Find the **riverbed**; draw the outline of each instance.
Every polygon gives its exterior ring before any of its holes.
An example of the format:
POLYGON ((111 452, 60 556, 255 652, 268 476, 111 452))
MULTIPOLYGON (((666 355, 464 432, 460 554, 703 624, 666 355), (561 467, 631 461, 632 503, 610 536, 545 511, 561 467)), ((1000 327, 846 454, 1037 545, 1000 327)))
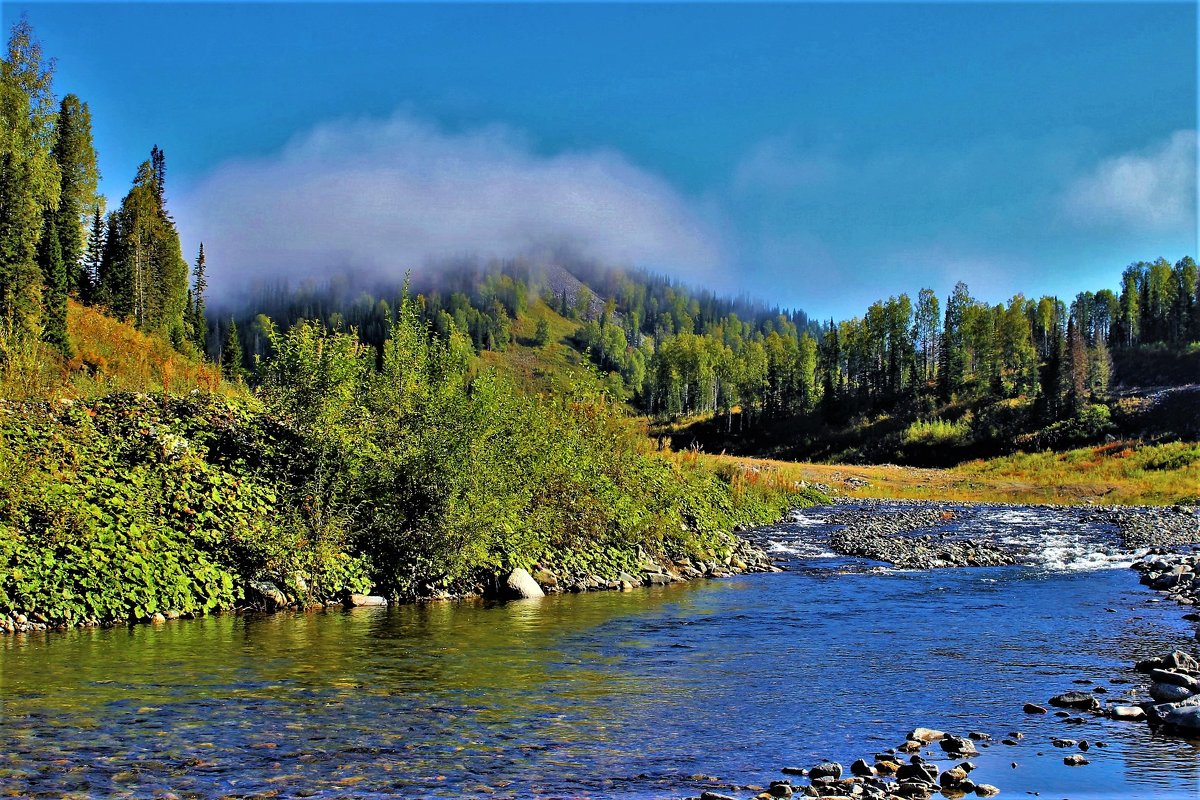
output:
POLYGON ((904 571, 831 553, 825 545, 835 509, 808 509, 786 524, 751 533, 788 571, 619 592, 570 595, 501 604, 478 601, 296 614, 221 616, 125 629, 86 630, 0 638, 0 795, 27 797, 503 797, 681 798, 708 789, 748 798, 786 766, 807 767, 826 758, 848 762, 898 744, 914 726, 991 733, 972 778, 999 786, 1006 796, 1196 798, 1200 783, 1200 744, 1152 734, 1145 725, 1090 718, 1081 725, 1022 713, 1022 706, 1071 689, 1104 687, 1109 699, 1146 696, 1131 663, 1193 642, 1181 609, 1140 586, 1111 529, 1074 510, 996 506, 958 509, 952 527, 1030 547, 1042 557, 1022 566, 904 571), (1089 740, 1088 766, 1067 768, 1051 737, 1089 740), (1025 735, 1013 747, 998 742, 1016 730, 1025 735))

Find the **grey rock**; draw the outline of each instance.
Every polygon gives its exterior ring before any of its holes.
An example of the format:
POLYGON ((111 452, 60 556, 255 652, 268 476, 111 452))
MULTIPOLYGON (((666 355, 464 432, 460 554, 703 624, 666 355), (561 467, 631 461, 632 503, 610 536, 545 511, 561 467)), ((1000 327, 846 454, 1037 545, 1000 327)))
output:
POLYGON ((287 606, 288 601, 284 592, 272 583, 264 581, 248 581, 245 593, 247 600, 257 605, 263 606, 268 610, 282 609, 287 606))
POLYGON ((1110 709, 1110 716, 1115 720, 1138 721, 1146 719, 1146 714, 1143 708, 1135 706, 1116 706, 1110 709))
POLYGON ((530 599, 546 597, 541 587, 528 571, 522 568, 513 569, 506 579, 506 586, 511 596, 521 599, 530 599))
POLYGON ((929 743, 943 739, 947 735, 945 732, 929 728, 917 727, 906 736, 906 740, 914 740, 926 743, 929 743))
POLYGON ((841 764, 836 762, 823 762, 810 769, 808 778, 815 781, 820 778, 830 778, 836 780, 840 778, 843 773, 843 768, 841 764))
POLYGON ((381 596, 352 593, 347 597, 347 604, 354 607, 375 607, 386 606, 388 601, 385 597, 381 596))
POLYGON ((978 797, 987 798, 994 797, 1000 794, 1000 790, 992 784, 978 784, 975 789, 975 793, 978 797))
POLYGON ((1185 687, 1173 684, 1155 682, 1151 687, 1149 691, 1151 697, 1159 702, 1168 703, 1176 703, 1187 699, 1193 695, 1193 691, 1185 687))

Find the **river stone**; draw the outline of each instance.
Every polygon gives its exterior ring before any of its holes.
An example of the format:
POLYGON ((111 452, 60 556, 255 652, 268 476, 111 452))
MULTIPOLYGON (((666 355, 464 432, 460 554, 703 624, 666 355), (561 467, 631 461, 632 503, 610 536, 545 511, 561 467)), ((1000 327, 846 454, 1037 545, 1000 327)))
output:
POLYGON ((790 783, 783 781, 772 781, 767 791, 770 796, 782 798, 789 798, 793 796, 794 790, 790 783))
POLYGON ((705 791, 700 796, 700 800, 736 800, 736 798, 726 795, 710 791, 705 791))
POLYGON ((1074 691, 1068 692, 1053 697, 1048 701, 1051 705, 1064 708, 1071 708, 1083 710, 1095 710, 1099 708, 1100 704, 1099 700, 1089 693, 1074 691))
POLYGON ((350 605, 356 607, 378 607, 387 605, 387 599, 381 596, 353 593, 349 595, 347 602, 350 605))
POLYGON ((1049 711, 1044 707, 1031 703, 1026 703, 1023 708, 1024 712, 1028 714, 1045 714, 1049 711))
POLYGON ((1063 761, 1066 766, 1082 766, 1091 763, 1083 756, 1078 754, 1074 754, 1064 758, 1063 761))
POLYGON ((1182 673, 1160 669, 1152 669, 1149 676, 1156 682, 1170 684, 1183 687, 1188 689, 1195 693, 1200 690, 1200 681, 1188 675, 1182 673))
POLYGON ((1149 691, 1151 697, 1159 702, 1168 703, 1174 703, 1182 701, 1192 696, 1193 692, 1187 688, 1173 684, 1155 682, 1151 687, 1149 691))
POLYGON ((836 762, 823 762, 810 769, 808 778, 813 781, 822 778, 829 778, 836 780, 842 776, 843 772, 843 768, 841 764, 836 762))
POLYGON ((915 740, 926 743, 931 743, 945 738, 947 734, 942 731, 921 727, 917 727, 905 737, 909 740, 915 740))
POLYGON ((1112 718, 1117 720, 1136 721, 1144 720, 1146 717, 1146 713, 1141 707, 1133 706, 1116 706, 1109 711, 1112 718))
POLYGON ((873 776, 876 773, 874 769, 865 759, 859 758, 852 763, 849 768, 852 775, 863 777, 873 776))
POLYGON ((975 790, 975 794, 979 797, 987 798, 994 797, 1000 794, 1000 790, 993 785, 987 784, 978 784, 975 790))
POLYGON ((1180 730, 1191 732, 1200 732, 1200 705, 1188 705, 1174 708, 1166 712, 1162 717, 1164 723, 1180 730))
POLYGON ((246 597, 250 601, 263 606, 270 610, 280 609, 287 606, 287 598, 283 591, 273 584, 265 581, 248 581, 246 587, 246 597))
POLYGON ((960 767, 953 767, 941 773, 939 777, 939 784, 944 788, 951 788, 958 787, 967 777, 967 772, 960 767))
POLYGON ((520 599, 529 599, 545 597, 545 593, 527 570, 518 567, 510 572, 506 580, 506 585, 511 595, 520 599))
POLYGON ((973 755, 977 752, 973 742, 969 739, 957 736, 945 736, 939 743, 942 750, 955 757, 963 755, 973 755))

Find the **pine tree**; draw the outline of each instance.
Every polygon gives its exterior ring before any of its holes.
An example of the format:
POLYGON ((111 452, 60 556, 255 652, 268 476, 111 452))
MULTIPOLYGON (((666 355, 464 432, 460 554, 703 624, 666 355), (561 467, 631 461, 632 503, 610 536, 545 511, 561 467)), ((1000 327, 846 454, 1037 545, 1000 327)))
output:
POLYGON ((244 376, 243 361, 243 352, 235 321, 231 316, 227 330, 221 352, 220 364, 222 373, 226 380, 237 383, 241 382, 244 376))
POLYGON ((53 154, 60 173, 60 204, 55 216, 64 264, 67 272, 69 291, 81 297, 88 292, 86 271, 83 263, 89 223, 101 206, 96 191, 99 178, 96 161, 96 155, 92 142, 90 110, 72 93, 63 98, 57 118, 53 154))
POLYGON ((193 287, 189 290, 188 305, 189 324, 192 342, 202 355, 206 352, 207 344, 206 291, 207 287, 206 262, 203 243, 201 242, 194 268, 194 278, 193 287))
POLYGON ((111 215, 104 259, 100 273, 102 292, 113 313, 121 317, 130 316, 139 330, 164 332, 173 341, 182 341, 187 308, 188 266, 181 253, 178 234, 162 203, 163 154, 156 147, 151 158, 140 166, 132 188, 122 202, 120 209, 111 215))
POLYGON ((100 277, 101 263, 104 255, 106 238, 106 228, 100 204, 98 202, 93 211, 93 215, 87 241, 86 252, 81 272, 80 285, 81 301, 90 304, 97 302, 100 277))
POLYGON ((65 355, 71 355, 71 349, 67 333, 67 272, 58 235, 58 226, 52 218, 47 218, 43 228, 43 236, 39 246, 38 261, 42 271, 44 287, 42 297, 44 307, 42 321, 44 339, 57 348, 65 355))

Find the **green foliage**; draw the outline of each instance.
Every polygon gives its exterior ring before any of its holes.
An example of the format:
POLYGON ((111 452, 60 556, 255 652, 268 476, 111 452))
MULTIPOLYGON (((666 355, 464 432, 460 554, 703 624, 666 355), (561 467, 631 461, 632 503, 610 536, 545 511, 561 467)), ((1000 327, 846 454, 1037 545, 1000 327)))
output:
POLYGON ((971 431, 970 420, 965 418, 957 421, 952 421, 941 419, 915 421, 906 428, 902 436, 902 443, 906 445, 917 445, 942 447, 951 446, 959 446, 968 442, 971 431))

